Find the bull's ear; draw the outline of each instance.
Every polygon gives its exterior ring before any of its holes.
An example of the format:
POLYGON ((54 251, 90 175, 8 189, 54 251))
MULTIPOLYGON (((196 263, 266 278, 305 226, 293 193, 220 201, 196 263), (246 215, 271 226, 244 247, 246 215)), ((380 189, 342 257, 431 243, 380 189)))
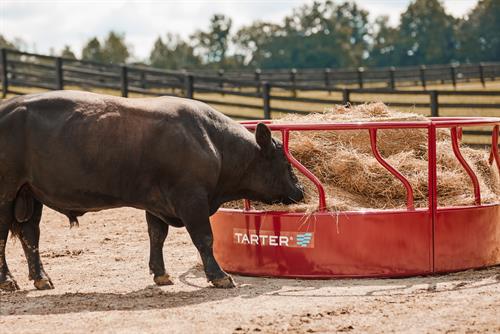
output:
POLYGON ((271 132, 269 128, 263 123, 259 123, 256 128, 255 134, 256 140, 258 144, 261 148, 264 151, 268 151, 273 147, 271 132))

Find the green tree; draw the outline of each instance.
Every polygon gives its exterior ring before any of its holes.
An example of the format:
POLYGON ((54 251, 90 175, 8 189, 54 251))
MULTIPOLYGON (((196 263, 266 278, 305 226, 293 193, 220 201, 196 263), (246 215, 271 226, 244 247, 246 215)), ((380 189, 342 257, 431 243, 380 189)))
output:
MULTIPOLYGON (((316 67, 335 67, 358 66, 362 64, 367 56, 369 30, 368 13, 360 8, 353 2, 345 2, 338 5, 331 1, 316 1, 311 4, 304 5, 294 10, 292 14, 286 17, 282 26, 272 28, 270 36, 255 35, 250 39, 251 43, 242 38, 240 39, 250 46, 257 45, 258 53, 254 53, 253 58, 264 68, 286 68, 295 67, 299 68, 316 67)), ((251 35, 242 31, 239 37, 247 37, 251 35)))
POLYGON ((16 49, 16 47, 13 42, 8 41, 1 33, 0 35, 0 48, 3 48, 16 49))
POLYGON ((374 30, 372 33, 372 40, 370 50, 370 55, 368 61, 370 66, 392 66, 397 64, 396 45, 396 40, 398 32, 397 28, 394 28, 388 25, 389 17, 387 16, 381 16, 376 18, 374 26, 374 30))
POLYGON ((266 48, 281 29, 280 25, 260 21, 256 21, 250 25, 240 28, 236 33, 232 39, 235 45, 241 53, 243 65, 248 65, 256 67, 261 66, 264 61, 264 59, 269 57, 269 53, 266 48))
POLYGON ((169 55, 169 51, 167 45, 163 41, 161 37, 158 37, 156 40, 150 53, 149 60, 150 64, 154 67, 161 68, 170 68, 171 66, 169 55))
POLYGON ((500 61, 500 1, 496 0, 482 0, 477 3, 475 8, 469 13, 468 17, 460 22, 459 31, 459 52, 461 60, 473 62, 486 61, 500 61))
POLYGON ((197 30, 191 37, 194 41, 195 49, 200 51, 201 54, 207 64, 216 65, 223 68, 230 38, 230 32, 232 24, 232 20, 228 17, 222 14, 216 14, 211 17, 208 31, 197 30))
POLYGON ((28 45, 27 44, 23 39, 16 37, 12 40, 9 40, 5 38, 1 33, 0 35, 0 48, 6 48, 18 50, 24 50, 28 49, 28 45))
POLYGON ((456 19, 446 13, 442 4, 439 0, 416 0, 410 4, 405 12, 401 16, 401 21, 398 34, 395 45, 398 56, 399 64, 404 65, 431 64, 441 64, 448 63, 455 59, 457 46, 455 32, 456 19))
POLYGON ((71 49, 69 45, 65 45, 62 51, 61 52, 61 57, 66 58, 72 59, 76 59, 76 57, 74 53, 71 49))
POLYGON ((179 35, 169 34, 166 35, 165 43, 161 37, 158 37, 154 44, 153 48, 150 54, 149 61, 151 65, 158 68, 171 69, 186 69, 198 67, 201 63, 200 57, 195 55, 193 47, 181 39, 179 35))
POLYGON ((83 46, 82 53, 82 58, 83 60, 87 60, 99 62, 103 62, 104 60, 103 52, 101 48, 101 45, 99 41, 95 36, 94 38, 90 39, 84 47, 83 46))
POLYGON ((130 52, 128 47, 125 42, 125 35, 121 34, 111 31, 106 38, 102 48, 102 53, 104 61, 113 64, 120 64, 125 63, 130 56, 130 52))
POLYGON ((368 40, 370 36, 368 17, 368 12, 362 9, 353 2, 345 2, 338 6, 329 20, 330 24, 328 29, 333 32, 333 38, 337 39, 342 50, 346 54, 344 62, 341 66, 361 66, 368 56, 368 40))

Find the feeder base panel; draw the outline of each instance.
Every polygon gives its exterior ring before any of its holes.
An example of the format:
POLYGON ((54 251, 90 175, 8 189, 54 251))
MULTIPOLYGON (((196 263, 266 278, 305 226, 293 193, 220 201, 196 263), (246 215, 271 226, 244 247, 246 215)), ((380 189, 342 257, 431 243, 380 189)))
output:
POLYGON ((389 211, 317 213, 307 216, 297 213, 264 212, 221 209, 211 218, 214 237, 214 253, 220 265, 226 271, 245 275, 306 278, 369 277, 397 277, 456 271, 500 264, 500 205, 484 205, 475 207, 438 209, 434 223, 431 211, 426 209, 389 211))

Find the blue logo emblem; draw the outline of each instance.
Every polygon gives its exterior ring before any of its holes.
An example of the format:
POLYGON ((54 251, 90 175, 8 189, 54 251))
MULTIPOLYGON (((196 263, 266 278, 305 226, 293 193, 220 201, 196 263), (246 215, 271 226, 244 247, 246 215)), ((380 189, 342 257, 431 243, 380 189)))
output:
POLYGON ((312 239, 313 234, 309 232, 307 233, 303 233, 297 234, 296 238, 297 242, 297 245, 303 247, 307 247, 310 243, 312 239))

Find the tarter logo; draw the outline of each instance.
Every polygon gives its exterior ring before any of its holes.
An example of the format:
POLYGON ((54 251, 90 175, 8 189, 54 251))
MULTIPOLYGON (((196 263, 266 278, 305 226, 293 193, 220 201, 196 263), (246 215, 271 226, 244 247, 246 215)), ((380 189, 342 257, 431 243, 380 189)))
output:
POLYGON ((277 236, 274 231, 237 229, 233 229, 234 239, 234 243, 238 244, 262 246, 268 246, 275 247, 273 246, 289 247, 312 248, 314 247, 314 233, 312 232, 299 233, 295 232, 282 232, 277 236))

